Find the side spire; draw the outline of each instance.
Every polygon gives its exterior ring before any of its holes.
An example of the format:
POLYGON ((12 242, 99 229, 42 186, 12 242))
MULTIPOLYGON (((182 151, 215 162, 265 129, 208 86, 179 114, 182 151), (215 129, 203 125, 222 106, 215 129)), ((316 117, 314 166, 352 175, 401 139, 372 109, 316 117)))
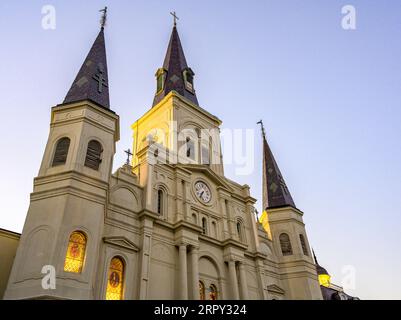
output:
POLYGON ((256 123, 261 125, 263 144, 263 209, 273 208, 277 207, 288 206, 296 207, 291 195, 282 175, 271 150, 268 144, 266 137, 265 129, 262 120, 256 123))
POLYGON ((153 103, 153 107, 160 102, 169 92, 174 91, 188 99, 197 106, 198 104, 193 81, 194 73, 191 68, 188 67, 177 29, 176 23, 178 18, 175 12, 172 13, 174 20, 174 24, 167 50, 163 65, 163 67, 157 70, 156 74, 157 80, 157 88, 153 103))
POLYGON ((107 7, 103 8, 105 9, 99 10, 103 13, 101 19, 101 29, 77 75, 65 98, 63 103, 70 103, 85 100, 90 100, 105 108, 110 109, 107 64, 106 54, 104 32, 107 16, 107 7))

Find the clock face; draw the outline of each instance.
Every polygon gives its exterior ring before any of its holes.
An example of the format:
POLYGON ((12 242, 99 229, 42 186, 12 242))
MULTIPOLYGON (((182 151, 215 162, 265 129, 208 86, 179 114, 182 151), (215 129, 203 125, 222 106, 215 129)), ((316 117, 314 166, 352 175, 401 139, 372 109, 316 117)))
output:
POLYGON ((211 192, 209 188, 204 182, 200 181, 199 181, 195 183, 195 193, 198 198, 203 202, 206 203, 210 202, 211 198, 211 192))

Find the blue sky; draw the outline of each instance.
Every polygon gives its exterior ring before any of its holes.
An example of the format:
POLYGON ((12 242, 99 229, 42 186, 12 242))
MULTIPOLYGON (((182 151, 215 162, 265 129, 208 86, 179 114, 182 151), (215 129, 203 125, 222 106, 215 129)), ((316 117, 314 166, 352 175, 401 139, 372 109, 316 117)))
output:
MULTIPOLYGON (((264 118, 269 142, 297 206, 303 211, 309 239, 317 254, 320 262, 333 276, 334 283, 342 284, 344 266, 351 265, 355 268, 356 289, 347 291, 364 299, 401 299, 401 252, 400 248, 401 210, 401 57, 401 1, 364 0, 330 1, 304 0, 250 1, 74 1, 4 1, 0 3, 1 74, 0 81, 2 121, 0 146, 2 153, 0 164, 3 169, 0 191, 0 227, 21 232, 27 210, 33 179, 37 175, 49 131, 50 107, 61 103, 98 32, 99 9, 106 5, 110 8, 106 35, 112 109, 121 116, 121 136, 115 159, 115 169, 125 161, 124 150, 132 145, 130 125, 150 108, 155 90, 154 72, 162 64, 173 21, 168 12, 175 10, 180 18, 178 28, 188 63, 195 73, 195 84, 200 105, 222 119, 224 128, 249 128, 258 130, 255 121, 264 118), (341 8, 348 3, 356 8, 357 30, 347 30, 341 28, 341 8), (56 10, 56 30, 45 30, 41 28, 42 5, 52 4, 56 10)), ((226 166, 226 175, 237 182, 250 184, 253 197, 261 199, 261 141, 257 135, 255 169, 249 176, 236 176, 234 166, 226 166)))

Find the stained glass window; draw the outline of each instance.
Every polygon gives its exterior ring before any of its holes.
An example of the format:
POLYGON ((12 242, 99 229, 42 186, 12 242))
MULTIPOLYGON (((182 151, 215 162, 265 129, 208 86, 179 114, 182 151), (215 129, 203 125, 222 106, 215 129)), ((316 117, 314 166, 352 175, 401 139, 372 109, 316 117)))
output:
POLYGON ((115 257, 111 260, 108 274, 108 278, 106 294, 106 300, 123 300, 123 293, 124 271, 124 264, 121 258, 115 257))
POLYGON ((200 300, 205 300, 205 287, 202 281, 199 281, 199 292, 200 300))
POLYGON ((209 300, 217 300, 217 289, 215 285, 213 284, 211 284, 209 288, 209 300))
POLYGON ((64 271, 68 272, 81 273, 83 268, 85 256, 86 246, 86 241, 87 243, 86 237, 82 232, 74 231, 70 236, 66 255, 64 267, 64 271))

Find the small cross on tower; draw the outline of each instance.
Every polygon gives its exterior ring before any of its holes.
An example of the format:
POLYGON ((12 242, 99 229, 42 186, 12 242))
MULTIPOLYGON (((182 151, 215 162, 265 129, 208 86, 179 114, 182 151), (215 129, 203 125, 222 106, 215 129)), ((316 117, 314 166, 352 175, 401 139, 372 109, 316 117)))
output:
POLYGON ((127 154, 127 158, 126 163, 129 167, 130 163, 130 158, 133 154, 129 148, 128 150, 123 151, 127 154))
POLYGON ((102 93, 103 87, 108 87, 107 82, 106 84, 106 79, 103 77, 104 69, 102 65, 99 65, 98 68, 98 73, 93 76, 93 79, 97 81, 98 83, 98 92, 101 93, 102 93))
POLYGON ((172 15, 174 19, 174 25, 175 27, 178 19, 179 21, 178 15, 177 17, 175 10, 174 12, 170 12, 171 16, 172 15))

